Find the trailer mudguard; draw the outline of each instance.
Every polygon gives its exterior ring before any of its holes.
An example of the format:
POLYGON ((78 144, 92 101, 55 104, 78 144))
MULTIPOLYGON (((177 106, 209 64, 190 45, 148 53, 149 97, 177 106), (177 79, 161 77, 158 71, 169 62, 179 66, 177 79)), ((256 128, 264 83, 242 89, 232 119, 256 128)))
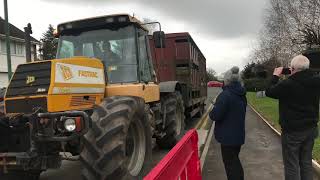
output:
POLYGON ((160 82, 159 85, 160 89, 160 93, 168 93, 177 91, 181 91, 181 87, 178 81, 166 81, 164 82, 160 82))

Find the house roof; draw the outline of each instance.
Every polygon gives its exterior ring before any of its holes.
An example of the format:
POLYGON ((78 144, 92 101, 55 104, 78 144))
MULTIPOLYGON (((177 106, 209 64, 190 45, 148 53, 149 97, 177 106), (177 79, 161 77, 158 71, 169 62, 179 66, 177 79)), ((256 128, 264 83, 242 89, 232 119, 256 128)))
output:
MULTIPOLYGON (((10 36, 21 39, 25 39, 25 35, 24 31, 21 30, 10 23, 9 22, 9 26, 10 36)), ((0 17, 0 34, 6 35, 5 34, 5 20, 0 17)), ((31 41, 39 43, 39 41, 33 37, 31 35, 31 41)))

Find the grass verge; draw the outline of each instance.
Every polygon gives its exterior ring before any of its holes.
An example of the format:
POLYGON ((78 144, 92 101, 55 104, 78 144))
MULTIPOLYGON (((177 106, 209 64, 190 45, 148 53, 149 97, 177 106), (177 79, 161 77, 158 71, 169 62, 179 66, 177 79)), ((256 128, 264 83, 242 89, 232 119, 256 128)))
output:
MULTIPOLYGON (((247 99, 250 104, 267 120, 278 130, 281 132, 281 129, 279 123, 279 119, 278 102, 277 100, 266 97, 262 98, 258 98, 256 97, 256 93, 252 92, 248 92, 247 95, 247 99)), ((313 150, 313 158, 318 162, 320 162, 320 138, 318 137, 315 142, 313 150)))

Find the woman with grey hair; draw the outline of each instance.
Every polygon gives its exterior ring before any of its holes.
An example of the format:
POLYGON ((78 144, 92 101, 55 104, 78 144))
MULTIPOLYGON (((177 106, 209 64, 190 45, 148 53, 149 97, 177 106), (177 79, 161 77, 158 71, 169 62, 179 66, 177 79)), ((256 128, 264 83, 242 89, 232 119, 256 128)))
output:
POLYGON ((242 166, 239 157, 240 150, 245 141, 245 118, 247 102, 246 97, 246 92, 241 83, 240 72, 238 67, 233 67, 225 73, 224 78, 224 83, 223 90, 217 98, 213 109, 209 115, 212 120, 215 121, 215 125, 214 134, 216 139, 221 145, 221 152, 226 173, 229 180, 244 180, 244 174, 242 166))

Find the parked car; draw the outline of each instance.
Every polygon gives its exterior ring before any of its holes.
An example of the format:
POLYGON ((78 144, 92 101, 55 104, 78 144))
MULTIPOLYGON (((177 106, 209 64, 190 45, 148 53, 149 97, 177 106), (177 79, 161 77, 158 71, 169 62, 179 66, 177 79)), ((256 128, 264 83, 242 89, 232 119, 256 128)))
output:
POLYGON ((222 87, 223 85, 223 83, 218 81, 210 81, 207 83, 207 87, 222 87))

